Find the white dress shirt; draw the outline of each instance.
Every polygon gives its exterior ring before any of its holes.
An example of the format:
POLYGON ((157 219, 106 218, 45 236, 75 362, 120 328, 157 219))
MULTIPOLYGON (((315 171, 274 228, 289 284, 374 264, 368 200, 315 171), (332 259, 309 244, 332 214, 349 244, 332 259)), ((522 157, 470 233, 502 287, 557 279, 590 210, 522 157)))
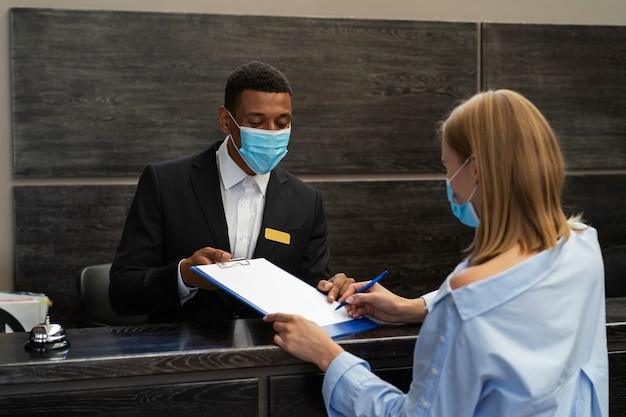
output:
POLYGON ((217 154, 218 169, 220 176, 220 185, 229 234, 231 253, 234 258, 252 258, 261 227, 265 202, 265 195, 271 173, 260 175, 249 176, 235 163, 228 153, 227 145, 228 137, 219 148, 217 154))
MULTIPOLYGON (((233 258, 252 258, 261 228, 265 203, 265 196, 271 173, 251 176, 241 169, 229 155, 227 146, 230 139, 228 135, 216 153, 218 171, 220 179, 220 187, 228 229, 230 251, 233 258)), ((181 305, 195 295, 197 288, 190 288, 185 285, 181 275, 179 262, 178 275, 178 281, 179 295, 181 299, 181 305)))

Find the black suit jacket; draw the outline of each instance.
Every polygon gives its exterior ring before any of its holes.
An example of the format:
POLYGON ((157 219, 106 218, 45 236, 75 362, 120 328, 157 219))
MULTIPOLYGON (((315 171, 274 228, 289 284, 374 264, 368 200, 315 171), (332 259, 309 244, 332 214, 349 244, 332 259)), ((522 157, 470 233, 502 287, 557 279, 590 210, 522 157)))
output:
MULTIPOLYGON (((149 322, 164 322, 190 320, 219 319, 261 316, 224 292, 201 290, 181 307, 177 287, 177 268, 180 260, 190 256, 197 250, 207 246, 230 251, 227 225, 223 207, 215 154, 221 142, 217 142, 204 152, 179 159, 148 165, 141 175, 112 266, 109 293, 112 306, 119 315, 148 314, 149 322)), ((326 219, 320 192, 277 166, 270 175, 261 230, 254 253, 254 258, 263 257, 314 286, 321 280, 330 277, 326 219), (264 239, 264 231, 266 227, 289 233, 292 241, 288 245, 264 239)))

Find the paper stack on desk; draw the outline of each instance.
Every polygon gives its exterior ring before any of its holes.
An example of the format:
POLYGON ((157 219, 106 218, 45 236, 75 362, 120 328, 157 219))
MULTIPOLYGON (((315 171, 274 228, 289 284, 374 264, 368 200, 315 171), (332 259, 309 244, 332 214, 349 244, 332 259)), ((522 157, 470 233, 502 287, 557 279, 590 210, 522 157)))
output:
POLYGON ((0 333, 24 331, 29 332, 34 326, 43 322, 48 314, 48 308, 52 303, 46 295, 41 293, 21 292, 8 292, 2 291, 0 294, 0 310, 1 314, 0 321, 0 333))
POLYGON ((365 317, 354 319, 347 314, 344 309, 336 310, 337 302, 329 303, 325 295, 320 292, 315 288, 263 258, 224 262, 208 265, 192 266, 193 270, 217 286, 245 303, 263 315, 278 312, 300 315, 315 322, 326 330, 331 337, 335 338, 377 327, 377 323, 365 317))

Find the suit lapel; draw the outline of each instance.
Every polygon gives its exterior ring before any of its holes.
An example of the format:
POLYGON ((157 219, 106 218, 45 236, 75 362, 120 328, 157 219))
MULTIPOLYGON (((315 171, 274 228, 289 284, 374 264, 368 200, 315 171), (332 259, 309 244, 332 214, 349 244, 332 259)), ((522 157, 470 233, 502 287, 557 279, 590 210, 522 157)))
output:
POLYGON ((216 160, 216 151, 221 142, 217 142, 206 151, 198 155, 192 164, 190 179, 193 190, 207 225, 212 235, 216 247, 223 250, 230 251, 227 224, 224 212, 216 160))
POLYGON ((289 207, 291 203, 291 196, 292 192, 289 186, 287 177, 282 169, 276 168, 271 174, 266 193, 266 200, 261 228, 254 253, 254 257, 271 257, 271 254, 276 246, 265 238, 265 229, 268 227, 282 231, 284 231, 289 219, 285 216, 290 212, 289 207))

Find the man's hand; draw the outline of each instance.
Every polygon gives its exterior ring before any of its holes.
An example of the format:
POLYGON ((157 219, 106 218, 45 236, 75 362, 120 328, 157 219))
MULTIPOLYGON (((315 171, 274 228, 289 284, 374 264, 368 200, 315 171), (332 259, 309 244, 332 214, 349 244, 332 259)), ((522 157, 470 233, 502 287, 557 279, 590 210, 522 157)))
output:
POLYGON ((327 299, 331 303, 344 294, 352 283, 355 283, 355 279, 347 277, 344 273, 338 273, 328 280, 320 280, 317 286, 317 289, 322 292, 327 293, 327 299))
POLYGON ((182 260, 180 265, 182 280, 189 287, 195 287, 211 290, 215 290, 218 288, 189 268, 195 265, 204 265, 227 261, 231 259, 232 255, 228 252, 222 250, 209 247, 205 247, 196 251, 191 257, 182 260))

